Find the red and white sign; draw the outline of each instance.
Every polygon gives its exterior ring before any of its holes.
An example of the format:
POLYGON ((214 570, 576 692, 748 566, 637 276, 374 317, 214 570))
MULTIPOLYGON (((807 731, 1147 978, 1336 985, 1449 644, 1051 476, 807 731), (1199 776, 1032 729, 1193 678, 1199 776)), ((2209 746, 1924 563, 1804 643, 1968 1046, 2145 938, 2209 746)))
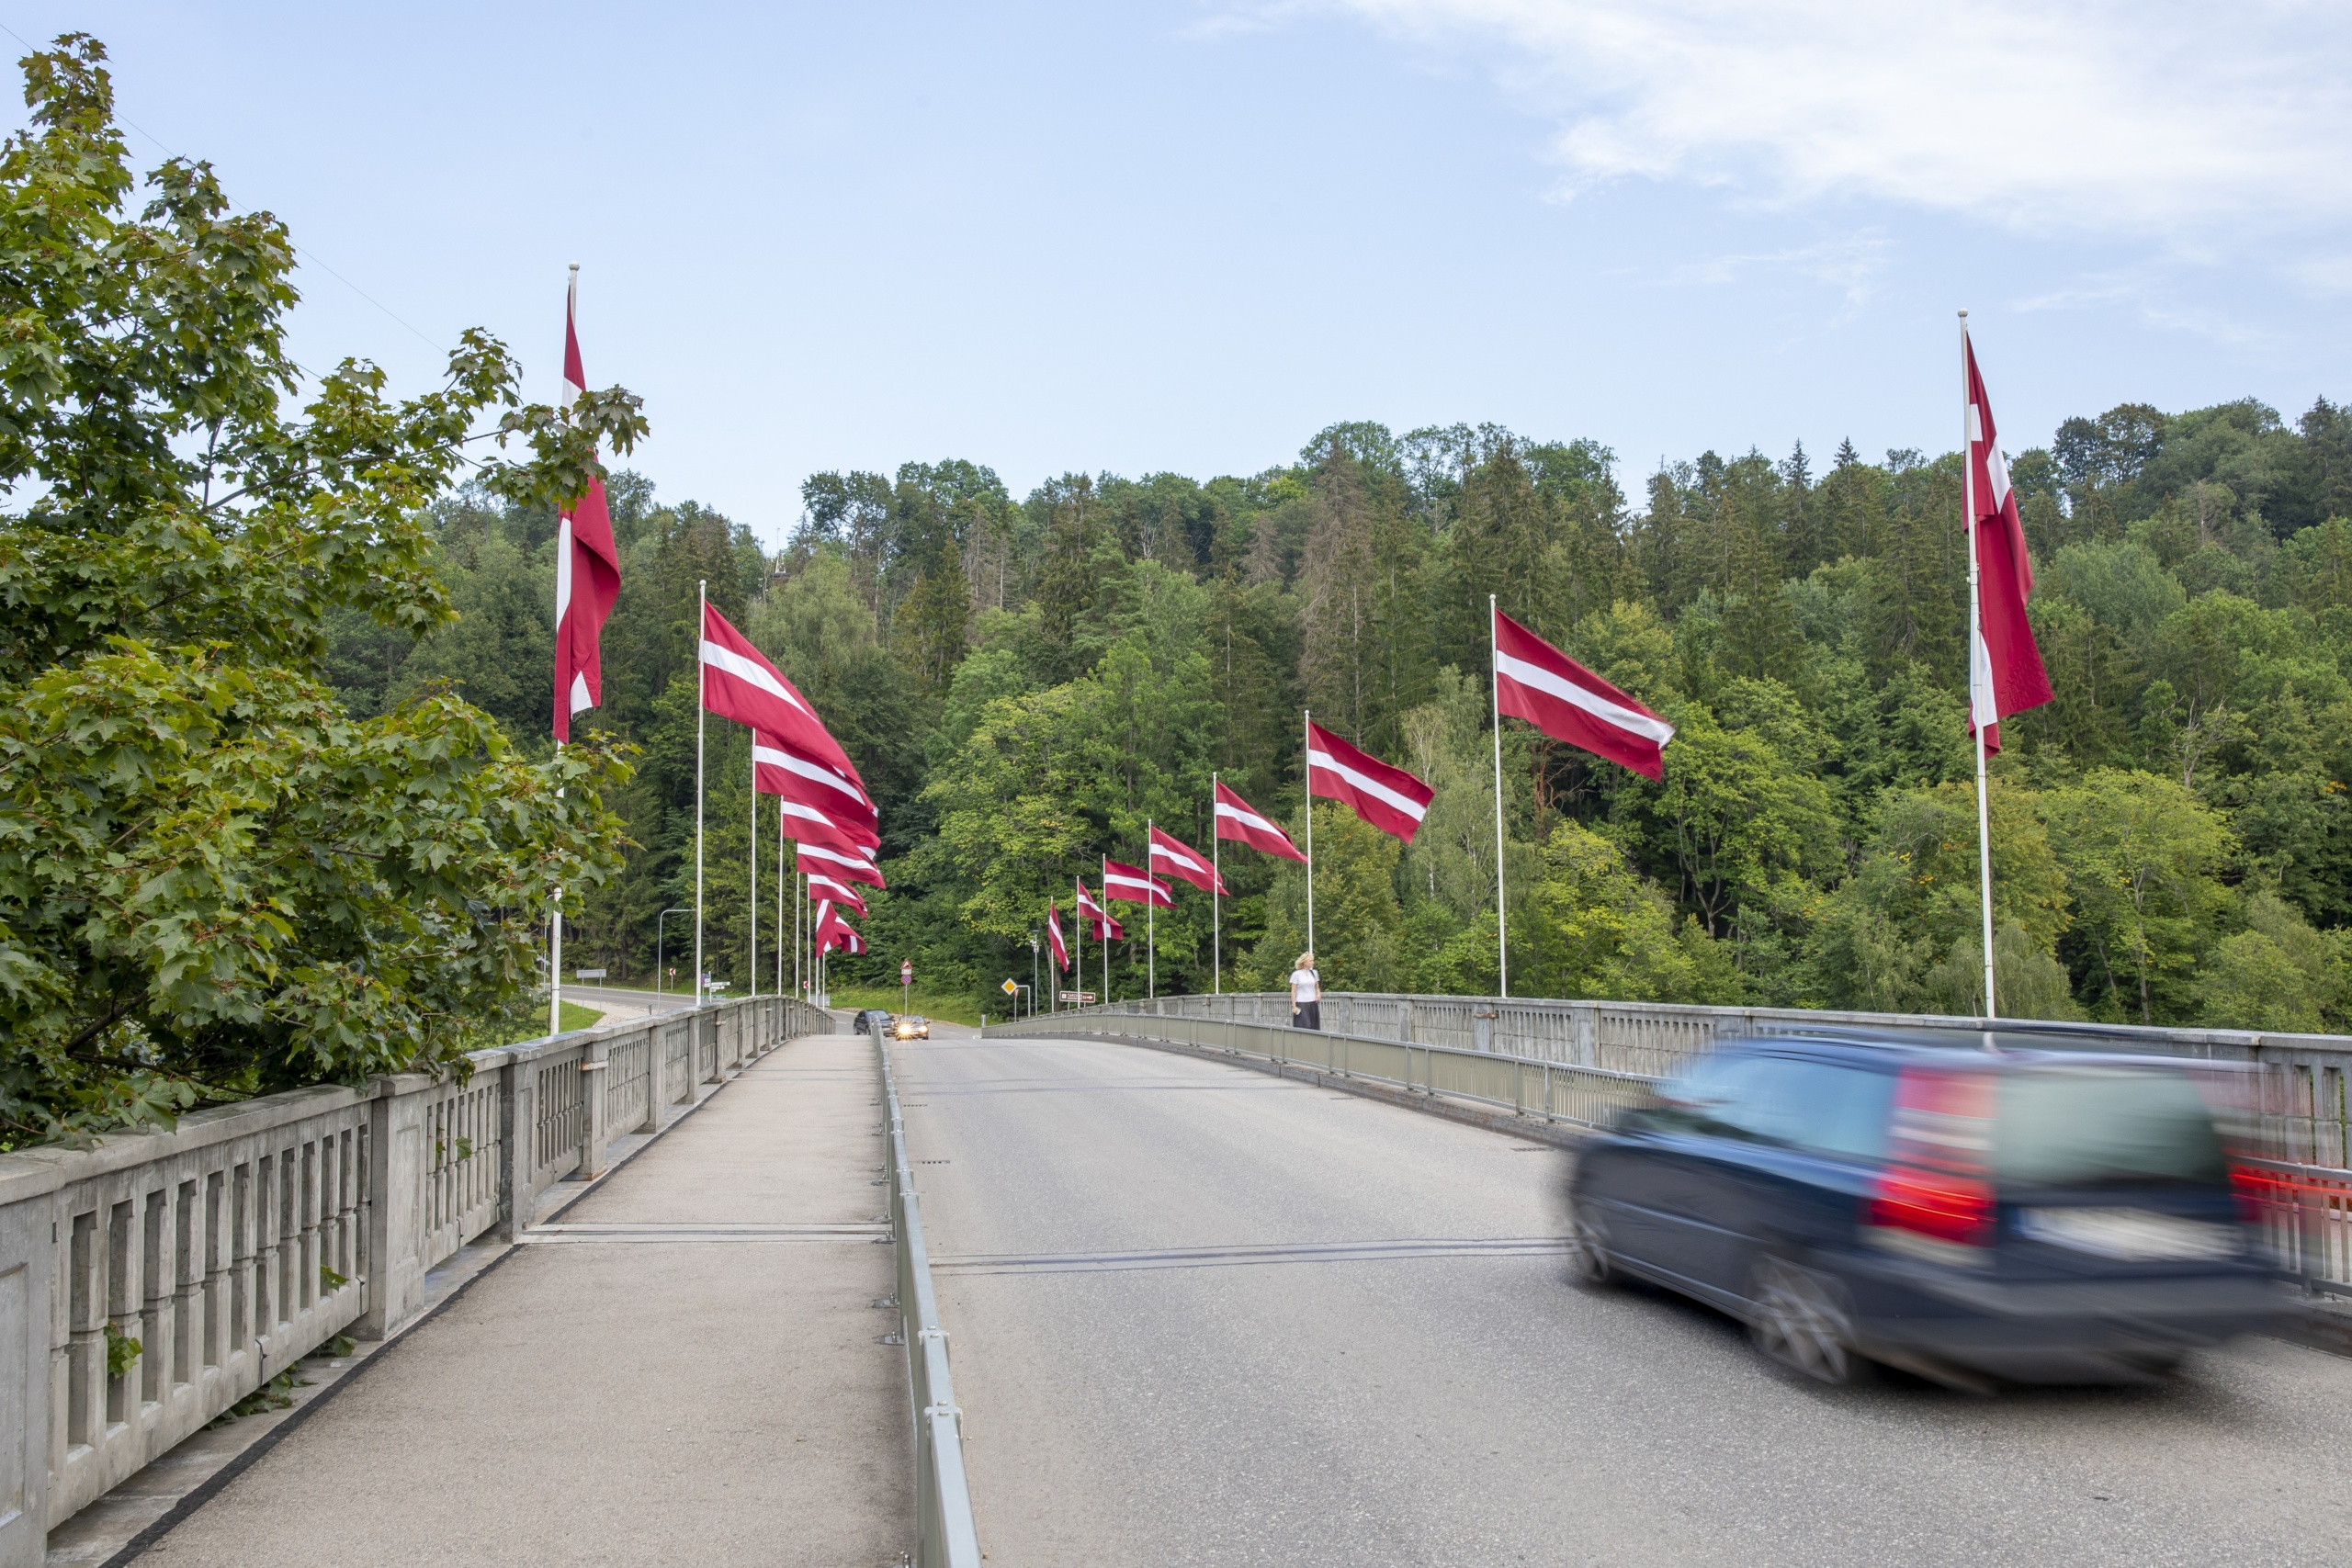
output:
POLYGON ((1216 834, 1220 840, 1239 841, 1263 852, 1303 863, 1306 859, 1282 830, 1220 781, 1214 787, 1216 834))
MULTIPOLYGON (((559 742, 569 742, 571 716, 601 704, 600 632, 616 598, 621 576, 602 479, 592 474, 586 493, 558 514, 553 735, 559 742)), ((564 371, 566 406, 584 393, 584 377, 575 327, 576 272, 567 294, 564 371)))
POLYGON ((1979 577, 1977 625, 1971 629, 1971 728, 1982 734, 1986 752, 1999 750, 1998 723, 2002 717, 2052 702, 2054 696, 2025 611, 2033 580, 2019 513, 1972 344, 1964 339, 1969 475, 1979 577))
POLYGON ((829 767, 863 788, 862 778, 801 693, 713 606, 705 604, 701 649, 704 708, 770 736, 786 748, 829 767))
POLYGON ((1308 725, 1307 781, 1309 795, 1345 803, 1367 824, 1409 843, 1421 822, 1434 791, 1412 773, 1376 760, 1310 721, 1308 725))
POLYGON ((900 979, 902 987, 910 986, 913 976, 913 967, 910 960, 903 960, 901 967, 900 979))
POLYGON ((802 840, 797 843, 797 855, 801 870, 813 872, 821 871, 842 881, 860 883, 880 888, 888 886, 867 851, 855 848, 845 848, 802 840))
POLYGON ((1676 734, 1672 725, 1498 609, 1493 626, 1497 704, 1499 713, 1527 720, 1546 735, 1610 760, 1655 781, 1663 777, 1662 749, 1676 734))
POLYGON ((1151 871, 1183 880, 1204 890, 1223 894, 1227 891, 1216 874, 1212 862, 1154 826, 1148 832, 1148 856, 1151 871))
POLYGON ((1173 908, 1172 892, 1166 885, 1150 876, 1142 869, 1120 863, 1104 861, 1102 873, 1105 901, 1128 901, 1173 908))

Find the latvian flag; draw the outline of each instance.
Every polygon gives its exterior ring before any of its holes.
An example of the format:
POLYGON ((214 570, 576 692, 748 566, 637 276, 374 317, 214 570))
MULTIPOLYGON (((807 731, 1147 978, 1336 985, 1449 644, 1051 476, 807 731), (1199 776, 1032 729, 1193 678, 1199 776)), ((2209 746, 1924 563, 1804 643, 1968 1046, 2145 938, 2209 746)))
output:
POLYGON ((787 796, 780 798, 780 836, 799 842, 805 849, 811 844, 834 850, 843 854, 870 858, 871 852, 878 844, 878 837, 871 831, 839 821, 818 809, 787 796))
POLYGON ((1409 772, 1379 761, 1310 721, 1308 728, 1307 782, 1309 795, 1332 799, 1347 805, 1367 824, 1409 843, 1421 822, 1434 791, 1409 772))
POLYGON ((1998 723, 2003 717, 2052 702, 2054 696, 2026 613, 2033 577, 2019 513, 1973 345, 1964 339, 1970 474, 1979 578, 1977 623, 1971 639, 1971 728, 1981 734, 1986 753, 1999 750, 1998 723))
POLYGON ((1110 917, 1104 906, 1096 900, 1087 885, 1080 878, 1076 885, 1076 910, 1079 918, 1091 922, 1097 940, 1120 940, 1124 938, 1124 929, 1120 922, 1110 917))
POLYGON ((1154 826, 1148 832, 1148 856, 1151 870, 1183 880, 1204 890, 1224 894, 1227 891, 1209 860, 1154 826))
POLYGON ((847 756, 819 718, 811 705, 782 673, 712 605, 705 604, 700 656, 703 677, 703 707, 772 738, 775 744, 831 769, 863 790, 863 781, 847 756))
POLYGON ((1067 972, 1070 966, 1070 960, 1059 923, 1057 905, 1049 899, 1048 921, 1046 929, 1050 951, 1057 970, 1067 972))
POLYGON ((815 944, 819 952, 824 953, 841 949, 854 953, 862 953, 866 950, 862 936, 842 918, 831 902, 820 903, 815 925, 815 944))
POLYGON ((1240 841, 1261 852, 1303 863, 1306 858, 1295 846, 1284 832, 1220 782, 1215 785, 1214 795, 1216 837, 1223 840, 1240 841))
POLYGON ((878 832, 878 811, 861 787, 841 773, 796 752, 771 735, 754 731, 752 752, 757 792, 790 798, 815 808, 831 818, 868 833, 878 832))
POLYGON ((1663 780, 1662 749, 1676 734, 1673 726, 1498 610, 1495 614, 1494 642, 1498 711, 1530 722, 1546 735, 1610 760, 1655 781, 1663 780))
POLYGON ((822 873, 842 882, 860 883, 885 889, 888 885, 869 854, 864 851, 851 851, 803 840, 796 848, 800 869, 811 873, 822 873))
POLYGON ((1168 886, 1148 875, 1143 869, 1107 860, 1103 863, 1103 888, 1106 901, 1128 901, 1173 908, 1172 895, 1168 886))
MULTIPOLYGON (((601 704, 600 632, 616 598, 621 576, 602 479, 592 473, 585 494, 558 512, 553 734, 559 742, 569 742, 571 716, 601 704)), ((567 299, 563 387, 567 407, 584 394, 584 374, 575 330, 576 271, 567 299)))
POLYGON ((865 916, 868 911, 864 899, 849 885, 830 875, 811 870, 808 876, 808 897, 812 902, 829 899, 865 916))

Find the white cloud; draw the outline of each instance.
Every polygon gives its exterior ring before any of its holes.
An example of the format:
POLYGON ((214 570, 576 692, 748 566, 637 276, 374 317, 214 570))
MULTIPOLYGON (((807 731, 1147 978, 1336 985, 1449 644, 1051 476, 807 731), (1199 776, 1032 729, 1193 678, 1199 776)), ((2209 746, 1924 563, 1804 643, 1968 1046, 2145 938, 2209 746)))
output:
MULTIPOLYGON (((2041 231, 2173 240, 2339 229, 2352 215, 2352 92, 2343 62, 2352 59, 2352 6, 2289 0, 2219 5, 2162 0, 1990 0, 1937 6, 1864 0, 1328 0, 1400 39, 1489 52, 1503 81, 1565 120, 1556 145, 1572 189, 1628 176, 1721 185, 1747 200, 1786 206, 1827 197, 1888 198, 2041 231)), ((1295 9, 1288 5, 1253 8, 1269 19, 1295 9)))
POLYGON ((1663 278, 1668 283, 1715 286, 1733 284, 1744 274, 1758 269, 1788 269, 1843 291, 1849 307, 1858 307, 1868 298, 1885 267, 1889 244, 1884 235, 1874 229, 1807 245, 1768 252, 1726 254, 1674 267, 1663 278))

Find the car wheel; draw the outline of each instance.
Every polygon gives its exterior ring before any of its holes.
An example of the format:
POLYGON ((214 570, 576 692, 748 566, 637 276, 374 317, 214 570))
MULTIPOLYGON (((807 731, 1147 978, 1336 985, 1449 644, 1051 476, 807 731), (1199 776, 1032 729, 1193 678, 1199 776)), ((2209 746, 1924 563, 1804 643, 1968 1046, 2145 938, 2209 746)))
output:
POLYGON ((1854 1382, 1866 1363, 1854 1350, 1852 1319, 1841 1289, 1830 1279, 1779 1258, 1768 1256, 1757 1265, 1751 1292, 1751 1337, 1759 1349, 1777 1363, 1813 1381, 1834 1386, 1854 1382))
POLYGON ((1566 1250, 1569 1274, 1576 1282, 1588 1288, 1600 1288, 1614 1283, 1619 1276, 1611 1256, 1606 1222, 1589 1201, 1580 1199, 1570 1201, 1566 1250))

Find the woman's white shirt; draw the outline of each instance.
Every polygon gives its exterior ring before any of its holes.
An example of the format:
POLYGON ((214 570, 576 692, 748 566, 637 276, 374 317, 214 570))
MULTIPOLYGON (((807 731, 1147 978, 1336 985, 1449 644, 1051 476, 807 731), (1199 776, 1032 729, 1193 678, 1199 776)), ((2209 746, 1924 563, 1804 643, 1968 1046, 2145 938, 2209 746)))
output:
POLYGON ((1316 970, 1302 968, 1295 971, 1288 979, 1294 1003, 1319 1002, 1319 975, 1316 970))

